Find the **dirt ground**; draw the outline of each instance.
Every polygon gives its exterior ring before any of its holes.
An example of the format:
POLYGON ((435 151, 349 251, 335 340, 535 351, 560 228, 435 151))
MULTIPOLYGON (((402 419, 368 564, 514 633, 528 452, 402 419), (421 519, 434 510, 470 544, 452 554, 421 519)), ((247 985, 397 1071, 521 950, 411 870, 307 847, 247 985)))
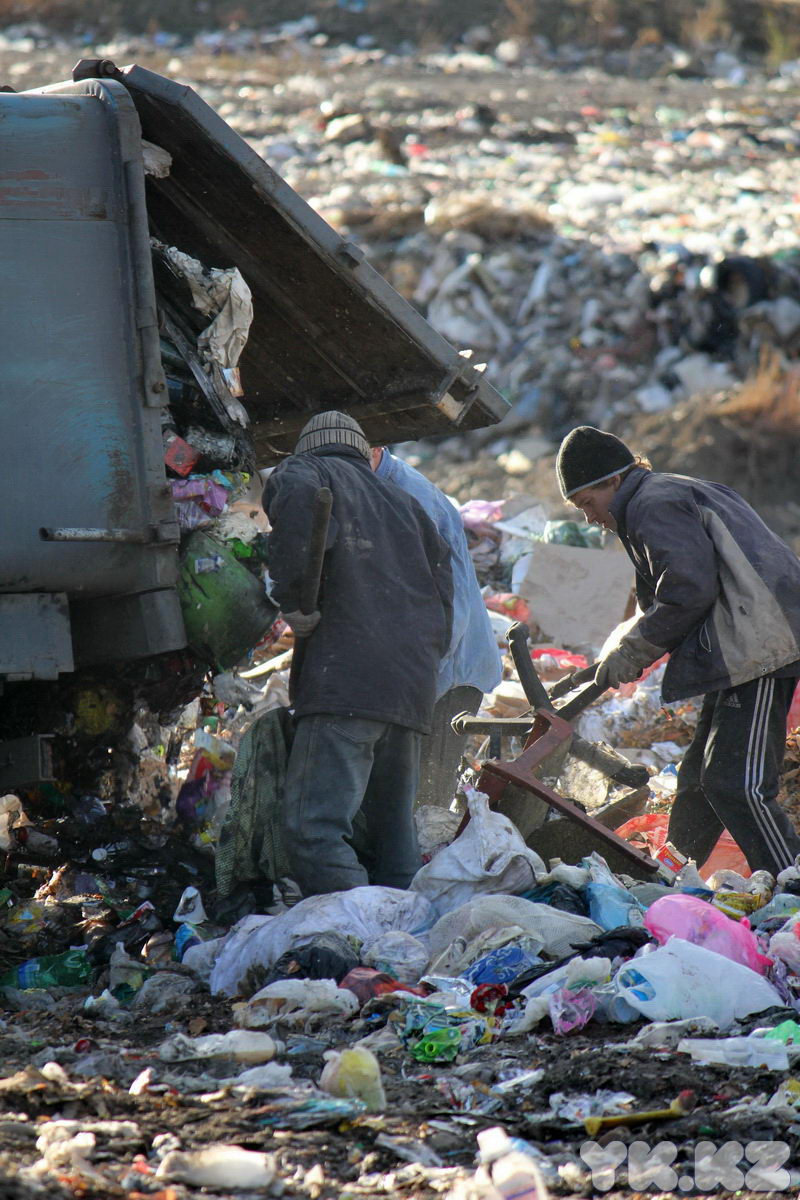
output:
MULTIPOLYGON (((653 1146, 670 1140, 678 1149, 673 1165, 681 1175, 693 1169, 698 1142, 777 1140, 788 1146, 787 1166, 800 1164, 800 1134, 774 1118, 749 1114, 726 1116, 726 1109, 744 1097, 775 1091, 783 1073, 712 1066, 688 1069, 686 1057, 673 1051, 625 1047, 635 1026, 606 1028, 602 1043, 594 1036, 532 1036, 474 1049, 446 1067, 415 1064, 403 1051, 381 1056, 388 1102, 385 1114, 359 1116, 321 1128, 298 1131, 270 1128, 274 1112, 265 1093, 232 1097, 228 1088, 191 1095, 169 1087, 134 1097, 127 1091, 130 1081, 148 1066, 163 1067, 154 1051, 165 1035, 163 1018, 142 1019, 121 1028, 82 1014, 79 1001, 65 993, 56 1011, 9 1014, 0 1041, 4 1067, 0 1088, 0 1196, 11 1198, 34 1196, 92 1197, 157 1195, 162 1200, 177 1200, 188 1193, 180 1184, 167 1187, 152 1177, 152 1140, 174 1134, 186 1149, 220 1141, 274 1154, 286 1195, 319 1198, 387 1196, 434 1197, 455 1183, 458 1168, 472 1169, 478 1131, 499 1124, 566 1164, 561 1177, 546 1179, 551 1192, 568 1198, 594 1194, 580 1148, 588 1140, 581 1123, 557 1116, 549 1106, 550 1096, 560 1092, 570 1097, 602 1088, 635 1096, 632 1111, 664 1110, 689 1086, 692 1111, 678 1119, 613 1129, 613 1138, 627 1145, 637 1139, 653 1146), (34 1147, 38 1129, 54 1118, 91 1122, 126 1121, 135 1127, 105 1136, 98 1127, 94 1177, 64 1171, 56 1186, 49 1175, 40 1193, 33 1178, 18 1173, 39 1158, 34 1147), (510 1098, 498 1098, 489 1088, 507 1072, 543 1067, 542 1081, 510 1098), (81 1079, 81 1058, 104 1050, 116 1078, 81 1079), (442 1164, 431 1172, 403 1159, 407 1156, 442 1164), (66 1076, 40 1069, 49 1058, 62 1063, 66 1076), (119 1053, 119 1037, 130 1047, 119 1053)), ((211 1032, 229 1027, 228 1005, 197 997, 169 1025, 190 1021, 193 1031, 211 1032)), ((295 1058, 295 1077, 317 1079, 323 1063, 321 1051, 295 1058)), ((313 1028, 315 1038, 342 1048, 342 1030, 324 1024, 313 1028)), ((365 1022, 354 1021, 345 1039, 363 1035, 365 1022)), ((608 1194, 631 1196, 624 1185, 608 1194)), ((747 1187, 735 1191, 742 1198, 752 1194, 747 1187)), ((732 1193, 714 1188, 715 1196, 732 1193)))

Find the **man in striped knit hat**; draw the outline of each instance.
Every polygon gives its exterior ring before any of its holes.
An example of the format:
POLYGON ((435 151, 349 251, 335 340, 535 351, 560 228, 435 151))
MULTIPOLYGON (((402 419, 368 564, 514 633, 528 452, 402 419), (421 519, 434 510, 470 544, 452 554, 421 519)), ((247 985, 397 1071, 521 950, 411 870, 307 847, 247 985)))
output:
POLYGON ((305 896, 372 884, 406 888, 421 864, 411 810, 419 779, 421 737, 430 732, 440 663, 452 636, 453 586, 449 548, 416 499, 389 482, 377 478, 371 469, 369 445, 358 423, 347 414, 333 411, 317 414, 305 425, 293 453, 267 478, 263 502, 271 523, 269 563, 273 595, 303 647, 294 698, 296 730, 287 771, 284 803, 287 853, 294 878, 305 896), (317 609, 309 614, 299 610, 302 581, 308 564, 314 497, 322 486, 331 490, 333 501, 317 609), (364 823, 366 843, 359 858, 352 846, 356 816, 364 823))

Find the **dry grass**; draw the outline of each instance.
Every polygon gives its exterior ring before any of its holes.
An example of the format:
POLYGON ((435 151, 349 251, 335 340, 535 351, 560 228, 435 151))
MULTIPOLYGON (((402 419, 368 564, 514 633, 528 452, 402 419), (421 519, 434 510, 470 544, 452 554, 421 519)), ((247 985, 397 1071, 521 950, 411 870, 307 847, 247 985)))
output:
POLYGON ((732 396, 721 403, 715 410, 718 415, 733 417, 743 425, 797 436, 800 429, 800 366, 787 367, 781 354, 772 347, 763 346, 757 369, 732 396))
POLYGON ((435 232, 443 233, 451 229, 467 230, 488 239, 539 236, 551 230, 552 224, 544 210, 537 206, 509 206, 496 199, 470 193, 454 193, 431 202, 425 212, 426 225, 435 232))
POLYGON ((775 68, 784 62, 796 59, 800 53, 800 32, 796 27, 797 16, 796 11, 797 7, 793 2, 789 8, 788 0, 783 0, 784 9, 774 12, 767 11, 764 15, 764 28, 767 62, 775 68))
POLYGON ((537 21, 539 6, 538 0, 504 0, 505 9, 509 15, 504 25, 505 36, 518 38, 524 41, 530 40, 537 31, 537 21))
POLYGON ((700 47, 731 40, 732 28, 728 16, 729 8, 727 0, 707 0, 706 4, 698 8, 682 22, 682 35, 689 45, 700 47))

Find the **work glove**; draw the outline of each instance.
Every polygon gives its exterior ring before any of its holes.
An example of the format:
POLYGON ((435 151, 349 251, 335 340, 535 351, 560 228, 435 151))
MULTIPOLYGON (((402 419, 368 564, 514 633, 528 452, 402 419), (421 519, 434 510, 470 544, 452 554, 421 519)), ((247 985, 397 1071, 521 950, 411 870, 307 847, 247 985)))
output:
POLYGON ((644 666, 626 653, 622 648, 618 647, 607 654, 600 662, 597 667, 594 678, 595 684, 604 689, 620 687, 620 684, 631 682, 637 679, 642 673, 644 666))
POLYGON ((297 637, 307 637, 311 634, 318 624, 321 616, 320 612, 316 610, 308 615, 298 611, 283 613, 284 619, 297 637))

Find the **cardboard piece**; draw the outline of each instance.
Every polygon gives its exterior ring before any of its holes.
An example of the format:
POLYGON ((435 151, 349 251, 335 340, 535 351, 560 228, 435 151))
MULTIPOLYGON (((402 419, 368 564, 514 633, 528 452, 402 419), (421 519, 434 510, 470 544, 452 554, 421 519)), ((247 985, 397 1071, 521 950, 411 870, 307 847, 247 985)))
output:
POLYGON ((532 617, 540 627, 541 635, 559 647, 596 650, 601 646, 612 629, 623 620, 634 578, 633 566, 622 547, 610 547, 600 550, 580 548, 539 542, 515 565, 512 588, 530 604, 532 617))

